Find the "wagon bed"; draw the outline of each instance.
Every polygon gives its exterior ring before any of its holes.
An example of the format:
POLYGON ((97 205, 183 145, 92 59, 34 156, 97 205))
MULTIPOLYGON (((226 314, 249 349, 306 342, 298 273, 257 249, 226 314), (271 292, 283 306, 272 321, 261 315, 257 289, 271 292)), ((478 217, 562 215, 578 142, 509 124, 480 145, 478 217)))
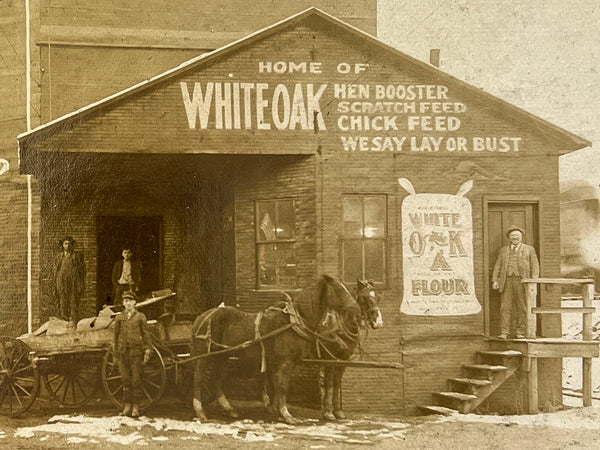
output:
MULTIPOLYGON (((40 384, 43 384, 51 398, 66 408, 81 406, 91 399, 101 384, 114 405, 121 406, 122 383, 118 367, 115 363, 112 348, 114 333, 114 320, 106 320, 106 316, 103 325, 99 315, 98 321, 89 319, 90 329, 67 330, 57 335, 48 330, 43 330, 37 334, 28 334, 18 337, 0 337, 0 415, 18 416, 31 407, 40 391, 40 384)), ((172 315, 148 322, 154 345, 150 361, 144 366, 143 387, 144 399, 141 403, 141 408, 146 409, 160 399, 165 390, 168 369, 172 366, 171 361, 181 349, 189 351, 191 322, 166 323, 172 315)), ((139 307, 172 297, 176 294, 169 290, 156 291, 147 301, 135 305, 139 307)))

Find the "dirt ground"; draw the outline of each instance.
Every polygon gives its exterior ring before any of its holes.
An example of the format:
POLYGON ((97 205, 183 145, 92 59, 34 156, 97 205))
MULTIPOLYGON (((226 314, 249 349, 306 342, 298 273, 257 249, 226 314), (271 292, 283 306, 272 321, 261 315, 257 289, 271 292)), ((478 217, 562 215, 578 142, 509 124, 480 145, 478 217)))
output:
POLYGON ((110 403, 100 400, 76 411, 61 409, 43 399, 38 399, 37 404, 21 418, 0 418, 0 447, 13 449, 104 448, 142 447, 151 449, 168 448, 190 449, 215 448, 241 449, 256 448, 314 449, 329 448, 348 448, 367 445, 377 449, 432 449, 537 449, 600 448, 600 408, 573 408, 554 413, 531 416, 488 416, 460 415, 451 417, 433 416, 413 418, 390 418, 353 415, 347 420, 335 423, 321 422, 319 411, 292 408, 292 413, 303 421, 300 425, 290 426, 272 421, 258 404, 243 404, 241 410, 244 420, 232 421, 219 416, 215 411, 210 423, 201 423, 193 419, 190 411, 179 402, 170 402, 166 399, 159 408, 138 419, 118 417, 110 403))

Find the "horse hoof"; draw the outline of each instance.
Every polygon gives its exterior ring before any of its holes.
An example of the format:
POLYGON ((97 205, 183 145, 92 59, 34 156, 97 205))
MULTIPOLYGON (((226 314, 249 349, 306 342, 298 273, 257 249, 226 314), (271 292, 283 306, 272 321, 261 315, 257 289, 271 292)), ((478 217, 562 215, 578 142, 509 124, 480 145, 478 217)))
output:
POLYGON ((289 425, 296 425, 300 423, 300 420, 295 418, 291 416, 287 417, 283 417, 283 421, 289 425))
POLYGON ((336 418, 332 412, 326 411, 327 412, 323 412, 322 415, 323 419, 327 421, 335 421, 336 419, 336 418))
POLYGON ((345 413, 344 415, 343 411, 334 411, 334 413, 333 413, 336 419, 342 420, 346 418, 345 413))

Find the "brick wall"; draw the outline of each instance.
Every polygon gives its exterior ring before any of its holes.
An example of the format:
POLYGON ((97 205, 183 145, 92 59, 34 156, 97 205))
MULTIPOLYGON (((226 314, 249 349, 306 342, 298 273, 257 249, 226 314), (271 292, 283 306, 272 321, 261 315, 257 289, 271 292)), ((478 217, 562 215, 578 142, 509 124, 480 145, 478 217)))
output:
MULTIPOLYGON (((0 44, 0 96, 2 103, 0 110, 0 158, 7 162, 9 169, 0 176, 0 272, 4 274, 0 280, 0 335, 14 336, 27 332, 27 225, 28 196, 27 177, 19 175, 19 163, 16 136, 27 129, 26 113, 25 40, 25 18, 24 2, 1 2, 0 7, 0 17, 2 17, 2 36, 0 44)), ((31 206, 33 211, 32 226, 32 298, 37 306, 39 269, 39 205, 38 185, 35 178, 32 182, 31 206)), ((33 77, 33 100, 36 101, 37 83, 40 78, 33 77)), ((32 107, 32 125, 37 125, 36 114, 38 108, 32 107)), ((33 53, 32 66, 36 71, 36 59, 33 53)), ((38 319, 34 309, 33 322, 38 319)), ((6 169, 4 161, 1 166, 6 169)))
MULTIPOLYGON (((174 161, 179 153, 220 153, 213 168, 227 166, 213 186, 223 186, 223 197, 229 197, 234 210, 225 199, 215 212, 207 199, 195 209, 208 208, 199 218, 219 217, 230 211, 235 225, 235 276, 236 300, 245 310, 257 311, 282 298, 280 292, 256 290, 254 202, 258 199, 292 197, 296 199, 296 233, 300 287, 311 283, 321 272, 340 277, 340 239, 343 229, 342 194, 387 194, 388 203, 389 284, 379 292, 385 327, 369 334, 364 349, 371 359, 407 363, 406 371, 350 369, 345 381, 344 402, 349 410, 378 411, 412 413, 416 404, 427 402, 431 391, 442 387, 447 377, 458 374, 461 365, 472 360, 475 351, 483 347, 484 312, 465 316, 434 317, 410 316, 399 313, 403 292, 401 205, 406 193, 398 186, 398 177, 410 178, 418 193, 456 193, 462 182, 474 180, 473 188, 466 196, 473 207, 475 290, 480 303, 486 297, 484 249, 484 197, 492 195, 497 199, 526 198, 539 203, 539 238, 542 276, 558 276, 560 259, 558 189, 558 149, 554 143, 497 103, 487 101, 455 81, 445 79, 402 58, 391 58, 387 53, 341 31, 322 27, 318 20, 312 20, 267 37, 198 68, 114 104, 39 144, 40 151, 61 149, 90 156, 93 161, 103 152, 140 153, 132 157, 140 180, 161 173, 153 189, 177 194, 181 190, 193 197, 194 183, 179 188, 173 187, 189 175, 201 177, 208 172, 189 173, 184 170, 187 164, 156 166, 149 153, 169 153, 174 161), (521 150, 506 153, 488 152, 413 151, 409 150, 345 151, 340 138, 362 136, 368 138, 408 135, 421 139, 425 137, 447 138, 446 131, 407 130, 406 114, 399 114, 398 130, 342 130, 338 124, 340 100, 333 95, 333 84, 445 85, 451 102, 464 102, 468 110, 460 115, 463 136, 520 136, 521 150), (229 80, 278 84, 315 83, 330 86, 320 101, 326 129, 296 130, 216 129, 213 114, 206 130, 189 130, 182 103, 180 81, 189 83, 225 82, 229 80), (258 74, 257 62, 275 59, 286 61, 323 61, 323 73, 258 74), (336 72, 336 62, 369 63, 369 70, 359 75, 336 72)), ((89 207, 83 196, 73 204, 75 213, 59 220, 54 212, 43 215, 53 218, 54 241, 73 223, 81 219, 82 242, 92 246, 94 231, 87 218, 89 207)), ((134 211, 160 213, 172 218, 174 234, 181 231, 177 224, 186 202, 153 202, 150 196, 142 195, 135 200, 134 211)), ((555 395, 560 371, 551 365, 540 367, 540 401, 555 395)), ((121 189, 119 172, 105 172, 98 168, 93 179, 121 189)), ((223 224, 218 219, 197 231, 200 237, 218 233, 223 224)), ((121 211, 122 205, 112 198, 106 206, 100 202, 93 210, 121 211)), ((543 300, 547 306, 558 302, 557 296, 548 295, 543 300)), ((557 324, 548 323, 546 334, 558 333, 557 324)), ((306 377, 307 390, 314 393, 314 378, 306 377)), ((208 159, 184 159, 205 164, 208 159)))

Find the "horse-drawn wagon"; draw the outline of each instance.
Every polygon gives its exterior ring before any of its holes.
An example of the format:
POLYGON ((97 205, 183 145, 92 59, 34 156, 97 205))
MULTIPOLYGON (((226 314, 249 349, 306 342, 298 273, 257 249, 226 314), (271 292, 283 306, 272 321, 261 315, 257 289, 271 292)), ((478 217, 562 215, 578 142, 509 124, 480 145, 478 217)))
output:
MULTIPOLYGON (((75 329, 65 328, 63 322, 52 319, 33 333, 16 337, 0 337, 0 415, 17 416, 29 409, 37 397, 43 384, 50 398, 64 407, 78 407, 88 402, 101 386, 115 405, 121 406, 122 383, 118 368, 114 361, 112 349, 114 330, 114 315, 108 308, 97 317, 80 321, 75 329)), ((169 337, 165 339, 164 324, 159 321, 148 321, 154 344, 151 359, 144 367, 143 385, 144 399, 141 406, 144 410, 159 400, 164 392, 167 380, 167 373, 171 365, 168 357, 181 349, 189 349, 189 336, 190 322, 171 326, 169 337)), ((176 294, 169 290, 156 291, 138 307, 172 297, 176 294)))
MULTIPOLYGON (((324 276, 315 288, 303 290, 304 304, 289 297, 278 305, 274 305, 257 314, 244 313, 234 308, 213 308, 197 318, 195 322, 175 322, 169 314, 149 322, 153 343, 153 351, 150 359, 143 369, 143 399, 139 408, 144 411, 161 399, 170 376, 176 385, 181 383, 184 366, 194 370, 194 408, 198 416, 203 418, 200 385, 206 381, 206 370, 219 373, 213 393, 227 412, 233 413, 233 409, 225 397, 222 388, 222 362, 232 357, 254 358, 272 387, 273 411, 288 422, 294 421, 287 410, 285 394, 293 366, 303 359, 310 358, 312 364, 329 361, 340 362, 339 366, 328 365, 324 371, 323 413, 326 418, 340 417, 339 392, 344 363, 352 354, 358 342, 361 321, 373 328, 381 327, 381 315, 372 283, 358 282, 356 300, 338 280, 324 276)), ((66 407, 78 407, 88 402, 102 384, 106 394, 117 407, 122 407, 123 386, 112 348, 114 330, 113 321, 101 312, 98 317, 80 321, 77 329, 54 335, 50 326, 35 333, 13 338, 0 336, 0 415, 19 416, 33 405, 43 383, 51 399, 66 407)), ((168 290, 156 292, 147 300, 135 306, 139 307, 176 295, 168 290)), ((270 401, 265 387, 262 400, 270 401)))

